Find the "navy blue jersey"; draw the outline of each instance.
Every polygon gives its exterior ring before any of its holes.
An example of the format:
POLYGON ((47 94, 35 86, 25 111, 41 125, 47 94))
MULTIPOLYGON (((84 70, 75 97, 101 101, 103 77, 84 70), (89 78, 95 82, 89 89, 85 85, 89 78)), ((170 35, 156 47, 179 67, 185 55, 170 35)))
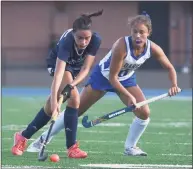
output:
POLYGON ((75 41, 73 35, 72 29, 68 29, 70 30, 65 31, 58 42, 56 46, 51 52, 47 59, 48 68, 49 67, 55 67, 57 57, 67 63, 67 67, 71 67, 71 69, 73 69, 77 71, 80 71, 81 68, 87 55, 90 55, 95 56, 100 46, 101 42, 101 38, 98 33, 94 32, 93 32, 89 45, 83 50, 79 50, 77 54, 77 52, 75 48, 75 41))

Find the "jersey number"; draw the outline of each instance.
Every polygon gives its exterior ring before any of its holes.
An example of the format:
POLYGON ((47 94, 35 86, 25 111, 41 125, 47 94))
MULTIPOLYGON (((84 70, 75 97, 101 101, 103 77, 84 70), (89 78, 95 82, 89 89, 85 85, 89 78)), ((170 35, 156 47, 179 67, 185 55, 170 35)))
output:
MULTIPOLYGON (((124 70, 121 70, 118 75, 118 77, 122 77, 125 76, 130 72, 132 71, 128 69, 124 70)), ((106 69, 108 69, 108 65, 110 65, 106 62, 102 64, 101 65, 101 69, 102 71, 106 69)))
POLYGON ((123 70, 119 72, 118 76, 121 77, 125 76, 131 71, 129 70, 123 70))

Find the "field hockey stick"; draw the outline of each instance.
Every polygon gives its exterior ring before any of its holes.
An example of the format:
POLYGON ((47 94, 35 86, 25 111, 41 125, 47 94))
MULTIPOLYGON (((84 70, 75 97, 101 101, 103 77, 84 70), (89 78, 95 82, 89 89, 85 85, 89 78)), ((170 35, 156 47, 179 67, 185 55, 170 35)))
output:
MULTIPOLYGON (((123 108, 107 114, 98 118, 94 120, 88 121, 88 116, 84 116, 82 120, 82 124, 85 128, 89 128, 94 126, 100 123, 116 117, 126 113, 129 112, 133 112, 136 107, 139 108, 140 108, 140 107, 145 105, 162 99, 171 96, 167 93, 160 95, 149 99, 142 102, 137 103, 135 107, 134 105, 127 107, 123 108)), ((181 92, 181 90, 178 91, 181 92)))
MULTIPOLYGON (((51 131, 53 126, 54 125, 57 118, 57 113, 56 115, 52 117, 51 122, 51 124, 48 131, 45 141, 43 141, 43 145, 42 146, 39 154, 38 155, 38 160, 41 161, 45 161, 47 159, 48 155, 49 154, 45 153, 45 151, 46 145, 50 136, 51 131)), ((61 106, 63 102, 65 102, 68 98, 64 96, 66 96, 65 93, 62 92, 62 93, 59 99, 59 106, 61 106)))

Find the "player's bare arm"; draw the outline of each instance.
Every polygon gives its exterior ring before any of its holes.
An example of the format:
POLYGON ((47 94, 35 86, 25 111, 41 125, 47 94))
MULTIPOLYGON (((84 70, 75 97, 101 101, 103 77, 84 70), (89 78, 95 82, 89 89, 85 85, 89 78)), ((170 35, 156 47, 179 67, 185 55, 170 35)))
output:
POLYGON ((177 83, 177 77, 176 72, 173 66, 165 54, 161 47, 156 44, 152 42, 151 46, 152 50, 152 52, 153 56, 157 59, 164 68, 167 69, 169 74, 169 78, 171 82, 171 88, 169 90, 169 94, 172 95, 176 95, 178 93, 179 89, 177 83))
POLYGON ((85 60, 80 72, 79 73, 72 83, 71 82, 71 86, 75 86, 79 84, 79 83, 83 81, 88 74, 94 62, 95 57, 90 55, 88 55, 85 60))
POLYGON ((127 52, 126 51, 126 46, 124 38, 119 38, 114 44, 112 50, 112 58, 110 66, 110 69, 109 80, 112 86, 120 93, 124 94, 125 96, 130 98, 131 102, 131 104, 136 104, 136 100, 135 99, 121 84, 118 79, 118 75, 120 71, 123 64, 123 61, 125 57, 127 52))
POLYGON ((67 63, 63 61, 58 58, 57 59, 56 64, 56 68, 52 84, 51 89, 51 108, 52 112, 56 111, 57 105, 58 91, 61 84, 64 73, 65 68, 66 64, 67 63))

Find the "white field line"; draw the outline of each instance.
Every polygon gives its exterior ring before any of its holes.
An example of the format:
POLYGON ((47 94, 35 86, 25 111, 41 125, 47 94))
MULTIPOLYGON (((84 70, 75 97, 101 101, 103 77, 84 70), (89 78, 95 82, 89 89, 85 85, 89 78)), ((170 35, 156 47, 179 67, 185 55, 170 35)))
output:
POLYGON ((2 165, 2 169, 16 169, 14 168, 23 169, 52 169, 56 168, 65 169, 65 168, 72 169, 77 169, 77 167, 57 167, 43 166, 23 166, 9 165, 2 165))
POLYGON ((183 154, 175 154, 169 153, 171 154, 159 154, 162 156, 187 156, 192 157, 192 154, 187 155, 183 154))
MULTIPOLYGON (((186 127, 191 128, 192 126, 192 122, 190 121, 186 122, 182 122, 178 121, 179 122, 151 122, 149 125, 149 127, 164 127, 162 128, 169 127, 186 127)), ((131 124, 127 123, 117 123, 105 122, 107 123, 102 123, 98 125, 97 126, 97 127, 101 126, 104 127, 102 126, 109 127, 122 127, 127 126, 127 127, 131 124)), ((27 127, 27 125, 17 125, 9 124, 11 125, 6 125, 2 126, 2 130, 17 130, 27 127)), ((81 123, 80 124, 79 122, 78 127, 83 127, 81 123)), ((45 128, 48 128, 49 126, 50 125, 46 125, 45 128)))
MULTIPOLYGON (((126 143, 123 141, 116 141, 108 140, 110 141, 106 140, 79 140, 80 142, 91 143, 100 143, 115 144, 126 143)), ((140 142, 139 140, 139 144, 145 144, 158 145, 160 144, 161 146, 161 144, 165 145, 165 143, 161 142, 140 142)), ((191 142, 187 143, 189 142, 184 143, 180 143, 176 142, 175 144, 175 142, 171 144, 180 145, 186 145, 188 146, 193 144, 191 142)), ((58 142, 63 142, 64 140, 65 139, 60 139, 58 138, 53 141, 58 142)), ((13 138, 2 138, 2 140, 13 140, 13 138)), ((36 139, 29 139, 29 141, 33 141, 36 139)))
MULTIPOLYGON (((81 130, 80 133, 90 133, 105 134, 112 134, 112 131, 98 130, 94 130, 90 129, 88 130, 81 130)), ((147 132, 147 131, 144 133, 151 135, 171 135, 171 134, 172 133, 162 132, 147 132)), ((192 136, 192 133, 174 133, 176 134, 172 134, 172 135, 181 136, 192 136)), ((120 134, 120 132, 113 131, 113 134, 120 134)))
MULTIPOLYGON (((26 125, 4 125, 3 127, 2 125, 2 130, 4 131, 8 130, 9 131, 17 131, 22 129, 26 127, 26 125)), ((79 131, 82 133, 90 133, 105 134, 112 134, 112 131, 98 130, 87 129, 79 131)), ((171 135, 171 133, 163 132, 150 132, 146 131, 145 133, 147 134, 154 135, 171 135)), ((172 135, 181 136, 190 136, 193 134, 191 133, 176 133, 172 135)), ((38 130, 41 131, 46 131, 44 130, 48 129, 49 126, 48 125, 46 126, 42 129, 38 130)), ((118 132, 114 131, 113 134, 118 134, 121 132, 118 132)))
POLYGON ((20 112, 22 110, 14 108, 13 108, 9 108, 5 110, 8 112, 13 112, 11 113, 16 112, 20 112))
MULTIPOLYGON (((81 166, 79 167, 94 168, 117 168, 121 169, 126 168, 176 168, 174 169, 181 168, 192 168, 192 166, 190 165, 180 165, 164 164, 160 165, 162 164, 82 164, 78 166, 81 166)), ((33 169, 38 168, 36 169, 41 168, 39 169, 48 168, 53 168, 53 167, 47 166, 22 166, 6 165, 2 165, 3 168, 1 169, 17 168, 21 168, 28 169, 32 168, 33 169)), ((67 168, 74 169, 78 167, 76 167, 67 167, 67 168)), ((64 168, 66 167, 54 167, 55 168, 64 168)))
MULTIPOLYGON (((163 132, 146 132, 148 131, 144 132, 147 134, 154 135, 171 135, 171 133, 163 132)), ((192 133, 177 133, 173 134, 172 132, 172 135, 179 136, 192 136, 192 133)))
POLYGON ((169 165, 165 164, 161 165, 157 164, 87 164, 83 165, 79 165, 83 167, 94 168, 116 168, 120 169, 127 168, 127 169, 134 168, 176 168, 174 169, 181 168, 192 168, 192 166, 190 165, 169 165))
MULTIPOLYGON (((163 122, 179 122, 179 121, 174 121, 176 120, 174 119, 168 118, 163 118, 165 119, 161 119, 157 120, 159 119, 153 120, 153 122, 158 122, 156 123, 163 122)), ((188 118, 184 119, 181 119, 180 118, 180 122, 188 122, 192 122, 192 119, 186 119, 188 118)), ((192 114, 190 114, 191 116, 192 118, 192 114)), ((179 120, 179 119, 176 119, 177 120, 179 120)))
MULTIPOLYGON (((109 144, 113 143, 116 144, 125 143, 125 141, 112 141, 98 140, 80 140, 81 142, 92 143, 105 143, 109 144)), ((139 144, 144 144, 159 145, 160 144, 161 146, 161 144, 165 145, 165 143, 161 142, 140 142, 139 140, 139 144)), ((173 143, 171 144, 180 145, 192 145, 192 143, 173 143)))
MULTIPOLYGON (((112 134, 112 131, 98 130, 94 130, 88 129, 90 130, 85 129, 85 130, 78 131, 81 133, 90 133, 105 134, 112 134)), ((2 129, 4 131, 17 131, 22 129, 26 127, 26 126, 21 127, 17 127, 15 128, 12 126, 8 127, 10 126, 3 126, 2 129)), ((144 132, 149 135, 171 135, 171 134, 172 133, 162 132, 146 132, 148 131, 144 132)), ((192 136, 192 133, 174 133, 176 134, 172 134, 172 135, 179 136, 192 136)), ((43 129, 38 130, 43 132, 47 130, 49 128, 47 127, 46 127, 43 129)), ((120 132, 113 131, 113 134, 120 134, 120 132)))
MULTIPOLYGON (((88 154, 105 154, 103 155, 108 154, 113 154, 120 155, 124 155, 123 152, 116 152, 108 151, 110 152, 106 151, 87 151, 88 154)), ((152 155, 161 156, 177 156, 188 157, 192 157, 192 154, 175 154, 169 153, 171 154, 154 154, 152 155)), ((46 150, 46 152, 51 153, 67 153, 66 150, 57 150, 51 149, 53 150, 46 150)), ((10 151, 10 149, 3 149, 3 151, 10 151)))

